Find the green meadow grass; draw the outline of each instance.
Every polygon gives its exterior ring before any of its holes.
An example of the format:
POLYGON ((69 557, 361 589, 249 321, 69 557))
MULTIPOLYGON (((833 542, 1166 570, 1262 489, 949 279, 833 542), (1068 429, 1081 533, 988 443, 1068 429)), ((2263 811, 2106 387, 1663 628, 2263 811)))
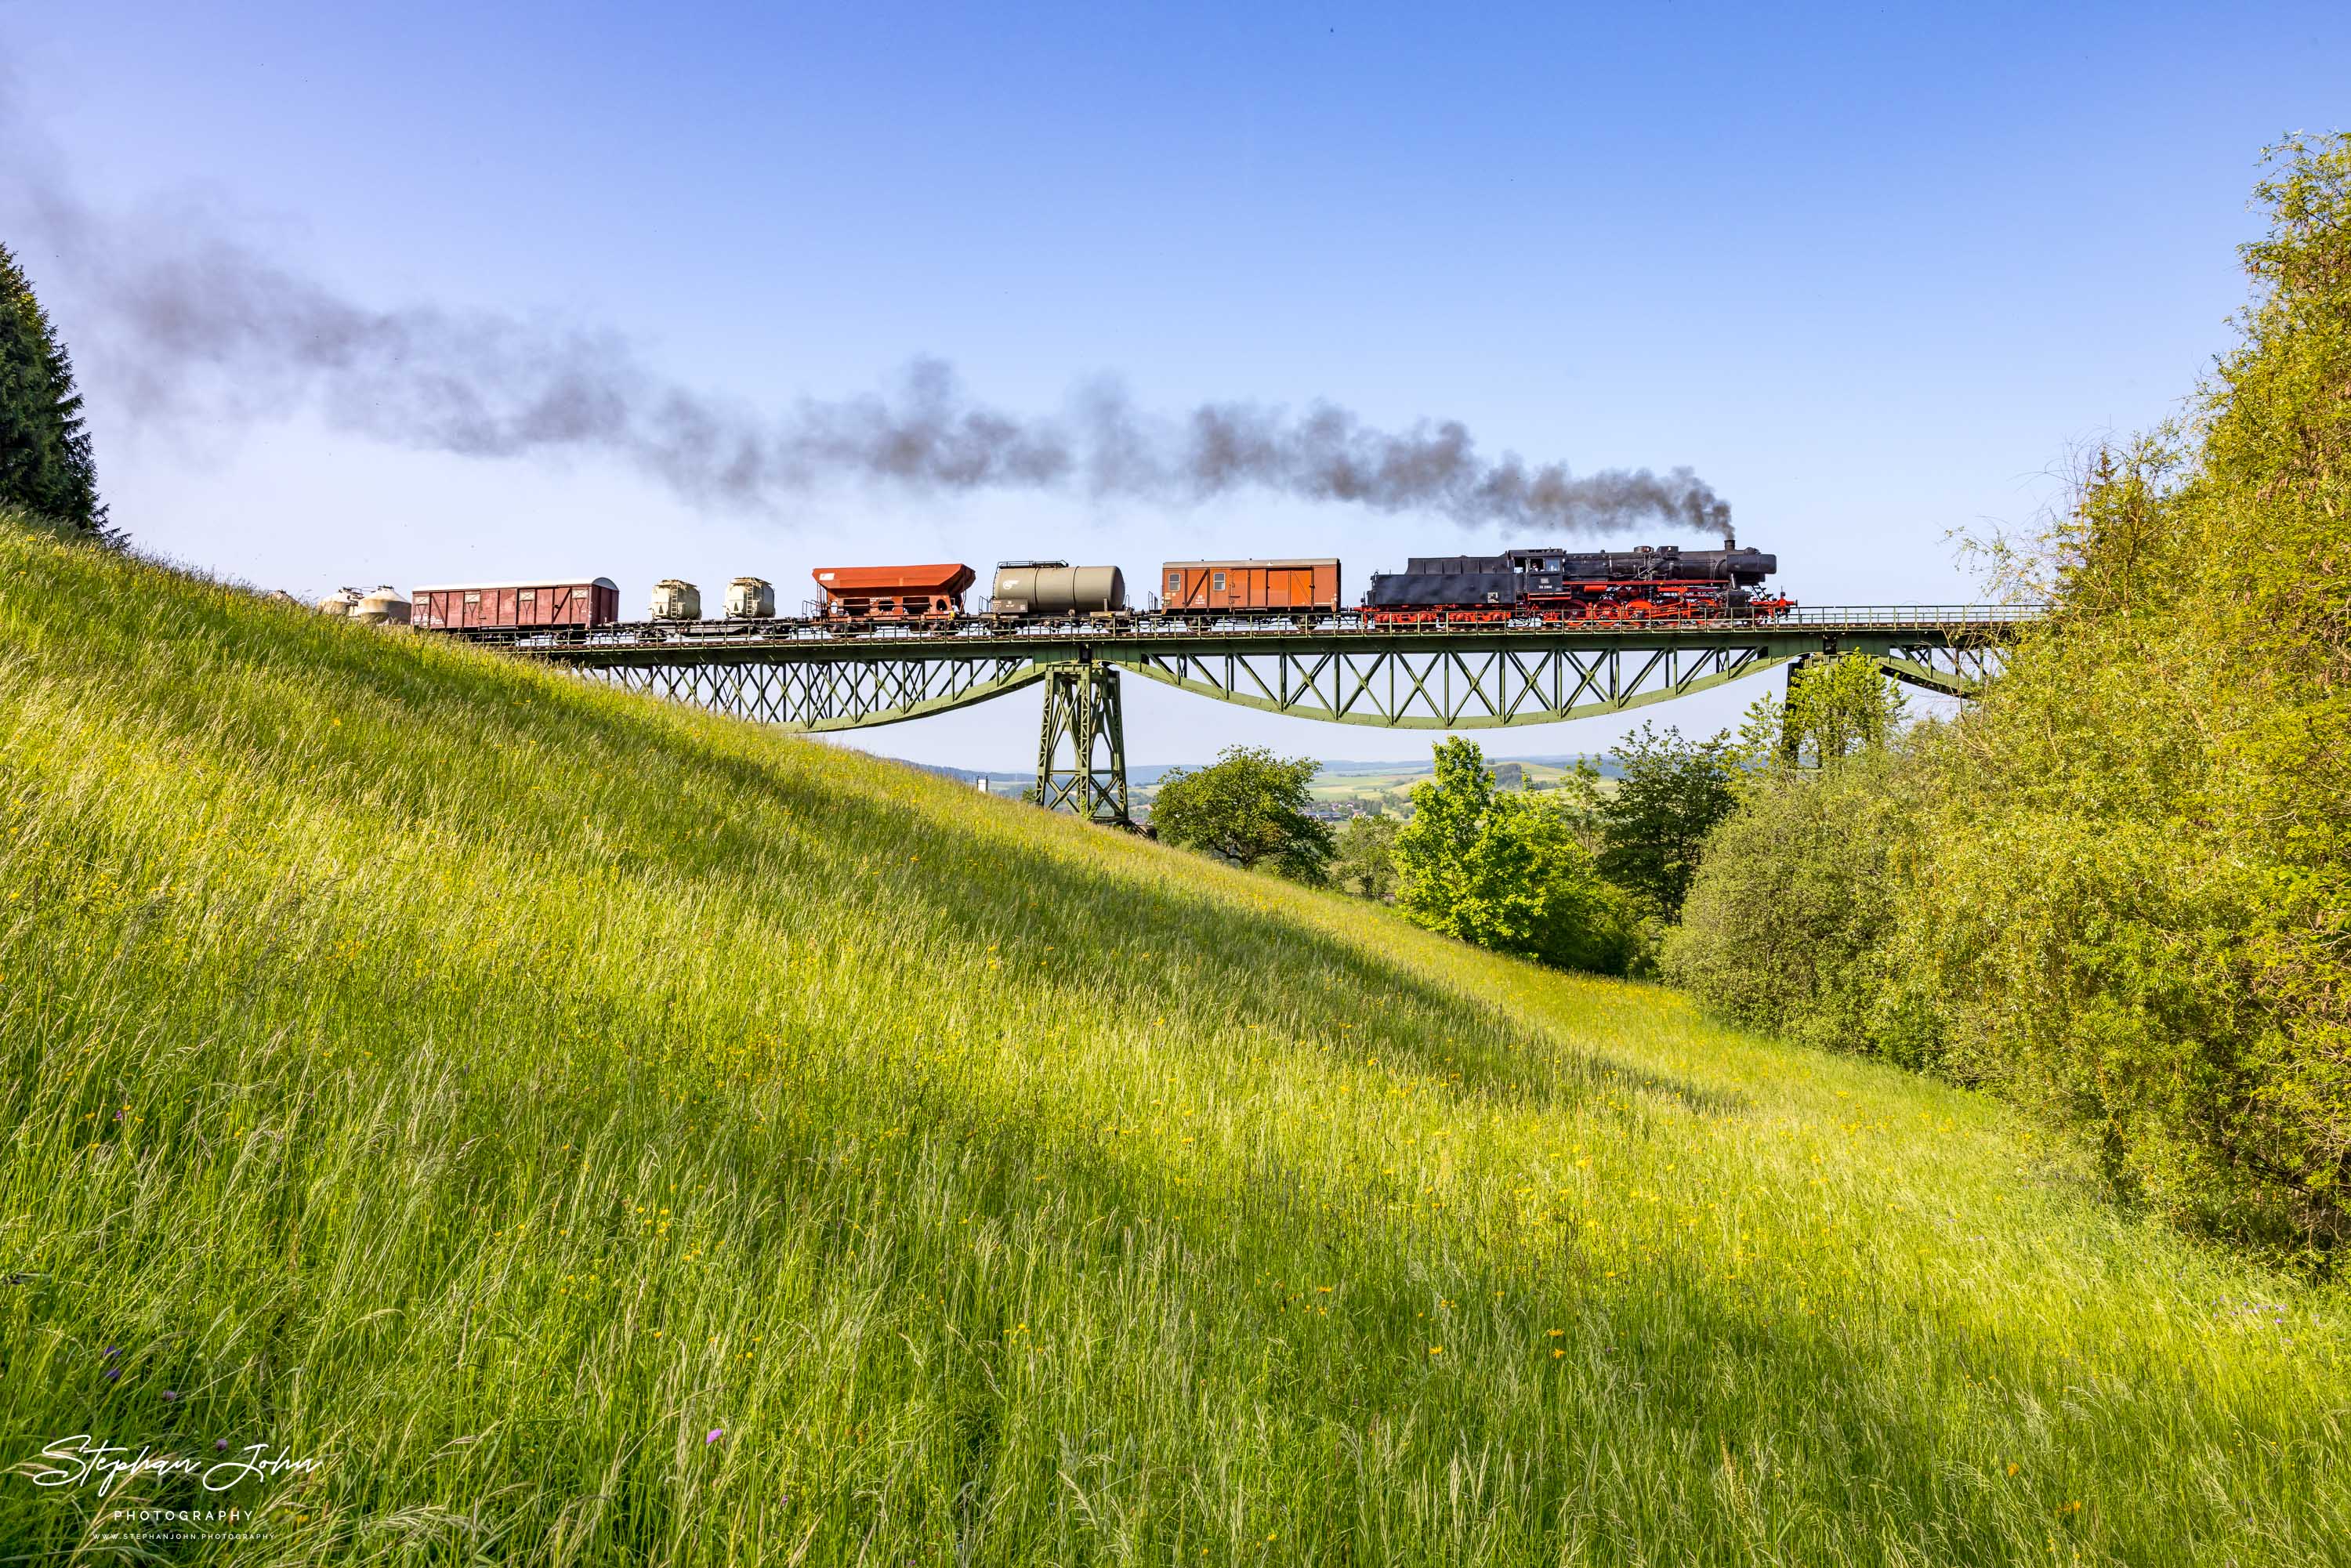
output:
POLYGON ((67 1434, 203 1456, 263 1442, 320 1468, 225 1494, 260 1510, 259 1539, 144 1547, 167 1560, 715 1563, 2323 1563, 2350 1551, 2345 1300, 2198 1247, 2100 1203, 2072 1156, 1982 1101, 1892 1070, 1726 1032, 1664 989, 1563 977, 1445 942, 1364 904, 1241 873, 902 768, 401 632, 369 629, 0 526, 0 1558, 110 1553, 108 1507, 206 1500, 184 1478, 46 1489, 19 1463, 67 1434))

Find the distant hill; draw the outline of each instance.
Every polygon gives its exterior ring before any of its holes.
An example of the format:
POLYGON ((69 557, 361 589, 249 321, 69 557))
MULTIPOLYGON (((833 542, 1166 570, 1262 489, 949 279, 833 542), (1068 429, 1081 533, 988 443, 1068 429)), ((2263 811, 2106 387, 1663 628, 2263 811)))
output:
MULTIPOLYGON (((1328 801, 1369 806, 1384 795, 1403 796, 1413 783, 1431 776, 1431 764, 1425 759, 1417 761, 1325 760, 1318 776, 1315 794, 1328 801)), ((1541 788, 1583 761, 1605 779, 1621 778, 1621 768, 1606 756, 1489 757, 1499 784, 1505 788, 1522 788, 1531 778, 1541 788)), ((993 795, 1017 796, 1034 783, 1034 769, 983 770, 890 758, 927 773, 975 787, 985 778, 993 795)), ((1129 785, 1139 800, 1145 801, 1168 772, 1206 767, 1210 758, 1188 763, 1129 765, 1129 785)))
MULTIPOLYGON (((1498 753, 1485 737, 1473 736, 1487 751, 1489 764, 1514 762, 1562 770, 1571 770, 1580 762, 1589 764, 1604 777, 1621 777, 1621 768, 1605 755, 1578 754, 1517 757, 1498 753)), ((1416 761, 1364 761, 1330 760, 1322 762, 1322 776, 1328 778, 1366 773, 1428 775, 1432 766, 1425 758, 1416 761)))
MULTIPOLYGON (((936 776, 976 787, 980 780, 987 779, 992 783, 1014 777, 1011 773, 992 773, 886 757, 885 759, 936 776)), ((1033 779, 1033 774, 1020 774, 1022 779, 1033 779)))

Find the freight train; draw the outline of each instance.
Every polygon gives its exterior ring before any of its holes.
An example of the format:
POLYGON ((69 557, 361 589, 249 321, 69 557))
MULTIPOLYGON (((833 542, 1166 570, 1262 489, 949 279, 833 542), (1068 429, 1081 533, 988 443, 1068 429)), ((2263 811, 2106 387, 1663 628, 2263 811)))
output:
MULTIPOLYGON (((1498 555, 1412 558, 1402 572, 1374 573, 1360 606, 1344 604, 1337 558, 1167 561, 1145 609, 1130 606, 1121 569, 1050 559, 1000 562, 984 609, 975 613, 964 602, 977 573, 963 563, 819 568, 810 574, 820 597, 806 603, 802 623, 848 630, 1085 623, 1131 625, 1139 620, 1186 624, 1347 617, 1363 625, 1403 628, 1520 623, 1639 622, 1780 619, 1794 602, 1763 587, 1778 568, 1775 555, 1740 548, 1728 536, 1719 550, 1645 546, 1624 551, 1511 549, 1498 555)), ((415 591, 413 624, 437 630, 568 628, 619 623, 618 589, 607 577, 549 581, 421 588, 415 591)), ((736 578, 726 596, 726 622, 776 619, 776 593, 765 579, 736 578)), ((681 580, 665 580, 653 589, 650 620, 702 624, 700 591, 681 580)))

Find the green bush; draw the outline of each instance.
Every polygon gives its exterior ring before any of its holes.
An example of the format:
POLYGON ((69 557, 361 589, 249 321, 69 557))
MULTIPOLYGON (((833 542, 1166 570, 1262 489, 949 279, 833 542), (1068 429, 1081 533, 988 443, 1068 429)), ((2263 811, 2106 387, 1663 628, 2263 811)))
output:
POLYGON ((1396 906, 1416 924, 1494 950, 1519 954, 1555 967, 1606 974, 1627 974, 1646 968, 1649 936, 1634 897, 1602 878, 1593 855, 1581 841, 1579 818, 1550 800, 1497 789, 1478 746, 1456 737, 1436 747, 1434 778, 1413 789, 1415 816, 1397 831, 1392 856, 1398 876, 1396 906))
POLYGON ((2330 1260, 2351 1236, 2351 135, 2289 143, 2262 190, 2272 232, 2244 252, 2256 287, 2241 342, 2199 396, 2185 426, 2095 459, 2068 511, 2036 539, 1998 544, 1993 559, 2011 584, 2053 607, 1982 701, 1953 724, 1885 760, 1834 762, 1815 778, 1775 774, 1709 841, 1667 971, 1725 1013, 1803 1038, 1937 1065, 2090 1134, 2116 1188, 2206 1229, 2314 1261, 2330 1260))
POLYGON ((1931 1032, 1891 1028, 1887 943, 1899 904, 1891 872, 1901 849, 1917 833, 1913 785, 1918 769, 1911 758, 1880 747, 1856 754, 1819 771, 1775 768, 1750 781, 1739 808, 1714 831, 1677 926, 1665 937, 1663 974, 1729 1019, 1824 1048, 1890 1053, 1916 1066, 1938 1059, 1931 1032))
POLYGON ((2273 214, 2270 235, 2244 251, 2256 289, 2241 343, 2199 395, 2185 430, 2100 461, 2085 476, 2077 506, 2032 554, 2061 605, 2049 636, 2021 653, 1995 695, 1961 727, 1903 925, 1901 956, 1928 970, 1976 1071, 2095 1132, 2116 1182, 2199 1224, 2260 1241, 2323 1254, 2351 1237, 2351 135, 2289 144, 2259 192, 2273 214))

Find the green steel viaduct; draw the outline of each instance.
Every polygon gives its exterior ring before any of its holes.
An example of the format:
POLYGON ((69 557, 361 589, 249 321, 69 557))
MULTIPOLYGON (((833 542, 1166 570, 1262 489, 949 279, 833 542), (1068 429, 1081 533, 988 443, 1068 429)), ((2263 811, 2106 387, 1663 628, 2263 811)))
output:
POLYGON ((1120 681, 1127 673, 1213 699, 1290 716, 1386 727, 1460 730, 1558 722, 1660 703, 1786 665, 1855 653, 1873 658, 1890 677, 1941 695, 1972 696, 2037 612, 2030 607, 1976 606, 1806 608, 1776 619, 1405 628, 1364 625, 1346 613, 1281 625, 1189 625, 1142 616, 1100 624, 849 630, 811 621, 651 622, 590 628, 467 630, 443 634, 507 648, 621 685, 801 733, 875 727, 968 706, 1035 684, 1044 685, 1038 795, 1050 807, 1121 824, 1129 819, 1120 681))

